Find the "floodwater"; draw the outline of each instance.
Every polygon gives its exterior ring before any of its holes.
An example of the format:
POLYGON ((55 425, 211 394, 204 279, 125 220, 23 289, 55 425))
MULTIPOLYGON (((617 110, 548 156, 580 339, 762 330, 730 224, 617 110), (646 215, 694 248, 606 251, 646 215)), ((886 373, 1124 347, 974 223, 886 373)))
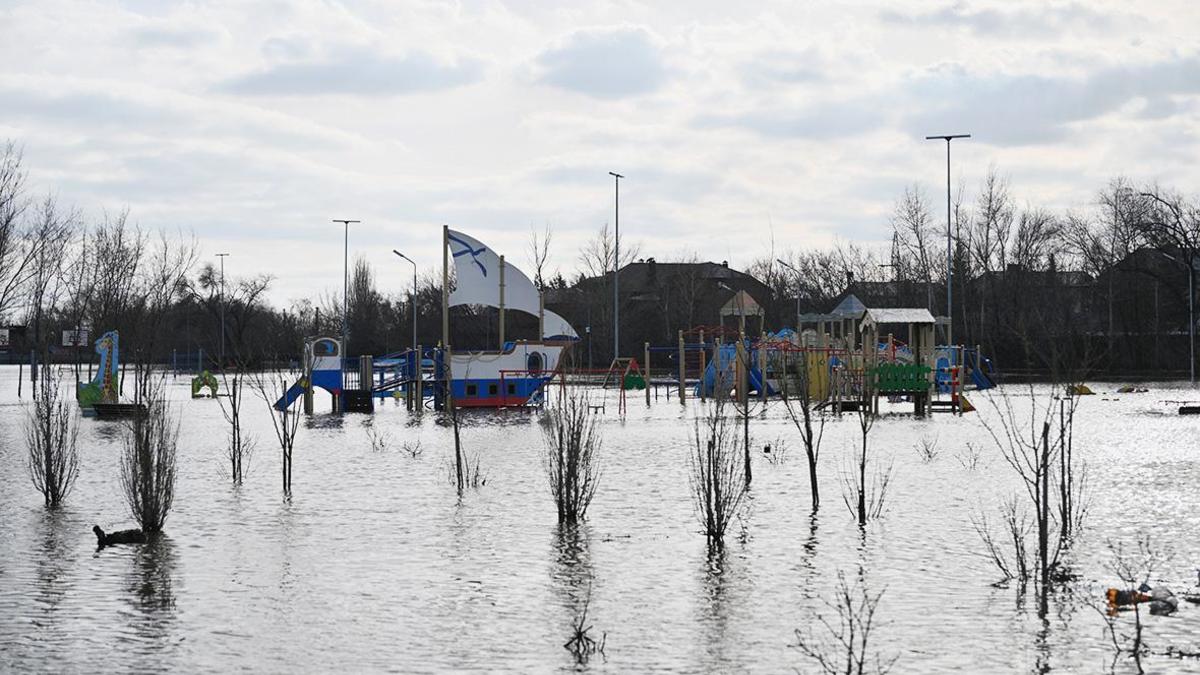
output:
MULTIPOLYGON (((797 435, 778 404, 751 420, 755 444, 790 445, 784 461, 773 464, 756 451, 748 515, 733 525, 723 554, 710 555, 693 511, 686 456, 699 404, 661 397, 649 407, 633 393, 623 420, 617 413, 615 391, 605 396, 603 477, 584 526, 560 529, 541 464, 542 439, 535 412, 465 413, 462 443, 479 458, 487 483, 458 497, 448 479, 453 436, 435 413, 412 415, 389 401, 373 415, 316 415, 302 424, 295 452, 292 497, 281 494, 279 453, 264 402, 248 396, 244 416, 258 443, 245 484, 234 488, 223 472, 224 421, 215 400, 190 400, 186 377, 167 381, 181 424, 177 496, 162 539, 153 545, 95 549, 94 522, 107 529, 131 526, 118 486, 119 424, 81 420, 81 479, 62 510, 47 512, 26 475, 15 367, 0 373, 0 670, 22 672, 165 671, 377 671, 816 672, 794 645, 796 629, 813 625, 842 572, 883 593, 871 641, 884 658, 897 657, 894 672, 1106 672, 1115 667, 1111 643, 1095 603, 1110 582, 1108 541, 1132 542, 1143 532, 1171 556, 1154 577, 1179 592, 1192 588, 1200 562, 1200 461, 1195 450, 1200 417, 1177 417, 1172 401, 1200 399, 1183 385, 1150 385, 1150 393, 1085 397, 1080 406, 1074 448, 1088 465, 1090 512, 1070 558, 1080 578, 1054 594, 1044 621, 1031 594, 991 584, 998 578, 970 521, 980 509, 996 515, 1001 500, 1021 488, 980 420, 998 418, 986 395, 972 395, 981 412, 922 420, 898 414, 880 418, 869 437, 874 457, 895 467, 883 517, 860 530, 842 502, 840 477, 859 437, 855 415, 828 421, 820 467, 823 507, 810 514, 806 463, 797 435), (596 637, 606 634, 606 650, 581 667, 563 645, 590 593, 588 620, 596 637), (937 443, 938 457, 924 463, 915 448, 923 439, 937 443), (386 450, 373 450, 368 429, 387 438, 386 450), (964 466, 971 447, 981 455, 977 467, 964 466), (403 449, 420 443, 418 457, 403 449)), ((1196 672, 1200 663, 1163 656, 1168 647, 1200 650, 1200 608, 1184 603, 1176 616, 1146 618, 1150 672, 1196 672)), ((1029 389, 1011 387, 1013 405, 1028 406, 1029 389)), ((1132 661, 1121 656, 1115 672, 1134 672, 1132 661)))

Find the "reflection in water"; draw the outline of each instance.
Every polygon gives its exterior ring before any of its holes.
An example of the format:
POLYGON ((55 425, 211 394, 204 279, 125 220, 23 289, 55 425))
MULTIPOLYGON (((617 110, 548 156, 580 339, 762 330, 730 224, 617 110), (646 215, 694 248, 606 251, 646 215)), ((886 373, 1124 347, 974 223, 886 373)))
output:
POLYGON ((551 580, 554 591, 560 596, 561 604, 566 611, 559 633, 564 636, 564 640, 572 634, 575 619, 589 609, 594 579, 594 572, 590 550, 590 527, 586 524, 560 524, 556 526, 552 543, 554 563, 551 567, 551 580))
POLYGON ((817 586, 816 580, 818 575, 818 569, 816 563, 819 538, 818 539, 819 520, 818 511, 814 510, 810 514, 808 518, 809 523, 808 534, 802 545, 803 554, 797 556, 796 563, 799 568, 801 581, 799 591, 806 600, 810 600, 815 597, 814 590, 817 586))
POLYGON ((173 587, 177 557, 174 542, 166 535, 159 534, 145 544, 134 546, 125 582, 128 604, 135 610, 128 614, 130 632, 142 646, 130 652, 130 657, 136 660, 132 663, 122 663, 135 671, 158 671, 169 669, 170 656, 183 638, 174 635, 177 617, 175 595, 173 587))
POLYGON ((151 538, 146 544, 136 546, 126 584, 135 607, 140 611, 142 620, 136 625, 139 635, 147 637, 162 637, 174 614, 175 600, 172 588, 172 579, 176 557, 174 544, 167 535, 161 535, 151 538))
POLYGON ((703 643, 707 663, 729 663, 729 630, 730 614, 728 603, 729 590, 727 577, 728 555, 726 547, 718 545, 708 545, 701 578, 700 619, 699 623, 703 626, 703 643))
POLYGON ((64 535, 64 531, 70 527, 70 523, 61 509, 44 509, 41 514, 42 537, 36 562, 36 569, 38 593, 36 599, 43 610, 43 626, 51 624, 56 616, 55 611, 70 591, 71 585, 68 580, 68 573, 75 563, 71 548, 66 544, 73 543, 76 537, 64 535))

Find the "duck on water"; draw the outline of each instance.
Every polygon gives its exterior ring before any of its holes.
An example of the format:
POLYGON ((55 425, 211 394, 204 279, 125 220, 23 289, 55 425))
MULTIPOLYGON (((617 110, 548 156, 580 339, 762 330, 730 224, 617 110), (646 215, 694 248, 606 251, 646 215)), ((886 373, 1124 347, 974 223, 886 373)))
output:
POLYGON ((146 542, 146 537, 141 529, 131 529, 118 531, 107 533, 96 524, 92 529, 98 540, 98 550, 102 549, 108 546, 120 544, 138 544, 146 542))

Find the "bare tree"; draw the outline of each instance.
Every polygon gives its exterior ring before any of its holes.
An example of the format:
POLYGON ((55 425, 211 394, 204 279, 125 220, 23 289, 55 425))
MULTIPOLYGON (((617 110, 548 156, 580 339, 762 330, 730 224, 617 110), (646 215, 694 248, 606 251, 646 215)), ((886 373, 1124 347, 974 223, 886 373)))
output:
POLYGON ((839 571, 834 602, 824 601, 826 606, 837 618, 818 613, 815 618, 818 629, 811 622, 808 629, 795 629, 796 644, 792 645, 816 665, 820 672, 830 675, 862 675, 866 673, 882 674, 889 672, 899 656, 884 657, 873 646, 872 636, 877 628, 876 613, 884 591, 871 593, 860 573, 852 584, 847 582, 844 573, 839 571))
POLYGON ((300 412, 295 410, 296 402, 287 405, 286 396, 289 387, 286 380, 268 375, 259 375, 254 378, 252 386, 267 406, 271 416, 274 431, 281 450, 281 470, 283 491, 285 495, 291 495, 292 461, 295 440, 299 426, 300 412), (276 406, 278 400, 282 405, 276 406))
POLYGON ((222 379, 227 395, 225 400, 217 397, 223 416, 230 427, 225 447, 225 457, 229 464, 229 474, 234 485, 240 485, 244 477, 245 465, 249 462, 256 444, 255 439, 243 433, 241 413, 244 396, 246 375, 240 366, 233 369, 232 373, 222 371, 222 379))
POLYGON ((1014 212, 1008 178, 999 175, 995 166, 991 166, 977 198, 975 229, 972 254, 978 267, 984 272, 1003 270, 1006 266, 1009 239, 1014 219, 1014 212))
POLYGON ((826 418, 815 410, 817 402, 813 396, 807 350, 799 353, 801 361, 797 369, 798 376, 796 385, 797 389, 795 396, 790 397, 785 394, 782 398, 789 418, 800 434, 806 453, 808 463, 811 499, 813 512, 819 508, 820 499, 817 475, 817 469, 826 418))
POLYGON ((23 225, 23 217, 28 207, 28 200, 24 194, 26 174, 22 166, 22 152, 13 142, 7 141, 0 150, 0 318, 4 317, 13 307, 30 276, 34 252, 29 245, 23 225))
POLYGON ((862 388, 862 402, 857 411, 861 441, 853 456, 853 464, 843 472, 843 501, 852 514, 856 516, 859 527, 865 526, 868 520, 879 518, 883 514, 888 490, 894 466, 890 463, 886 466, 876 466, 871 459, 869 440, 869 435, 874 425, 876 417, 870 406, 873 395, 871 391, 870 376, 864 374, 862 388))
POLYGON ((48 194, 33 210, 33 219, 28 229, 27 246, 30 258, 27 291, 28 324, 34 326, 34 348, 41 352, 46 349, 43 319, 48 310, 56 305, 66 252, 79 220, 78 214, 73 211, 64 212, 59 209, 56 198, 48 194))
MULTIPOLYGON (((176 472, 178 425, 171 413, 162 390, 161 382, 146 385, 139 383, 138 388, 145 393, 143 400, 146 409, 144 414, 135 416, 127 425, 121 462, 121 486, 130 514, 138 523, 145 534, 152 535, 161 531, 173 503, 176 472)), ((151 376, 145 375, 144 380, 149 381, 151 376)))
POLYGON ((1045 268, 1050 258, 1062 249, 1061 227, 1057 219, 1044 209, 1031 207, 1020 214, 1012 242, 1011 258, 1015 264, 1026 270, 1040 270, 1045 268))
POLYGON ((941 267, 935 264, 936 256, 934 243, 937 236, 936 228, 933 223, 928 198, 918 186, 905 188, 904 194, 896 204, 891 223, 901 249, 905 254, 902 260, 904 276, 912 275, 924 282, 926 288, 928 309, 933 310, 933 292, 932 287, 936 272, 941 267))
POLYGON ((1007 393, 990 399, 998 418, 998 424, 982 421, 1005 461, 1020 479, 1032 514, 1032 519, 1015 498, 1006 503, 1003 518, 1006 530, 1003 535, 1012 547, 1011 564, 996 534, 991 531, 985 516, 979 516, 976 526, 993 561, 1006 578, 1014 578, 1023 583, 1036 574, 1043 611, 1049 584, 1060 575, 1061 556, 1081 524, 1087 504, 1083 491, 1086 484, 1086 467, 1073 454, 1073 427, 1075 410, 1078 404, 1076 395, 1059 400, 1052 395, 1039 399, 1030 386, 1029 411, 1016 411, 1007 393), (1025 542, 1030 533, 1037 537, 1033 548, 1025 542), (1026 552, 1032 548, 1032 561, 1027 561, 1026 552), (1056 425, 1058 429, 1057 438, 1052 432, 1056 425))
POLYGON ((541 234, 531 227, 530 236, 527 252, 534 274, 534 283, 540 292, 545 290, 546 284, 547 263, 549 256, 552 239, 552 231, 548 223, 541 234))
POLYGON ((221 334, 221 318, 224 313, 227 349, 236 354, 243 363, 256 357, 247 339, 247 334, 256 318, 269 311, 263 301, 273 281, 273 276, 263 274, 236 279, 222 287, 220 270, 210 262, 201 266, 195 278, 188 281, 186 295, 206 311, 212 320, 209 332, 211 337, 207 342, 213 346, 212 353, 218 353, 221 334))
POLYGON ((73 402, 61 396, 59 377, 52 367, 44 367, 40 372, 41 386, 35 390, 33 404, 29 411, 25 427, 28 451, 27 460, 28 471, 35 486, 44 497, 46 506, 53 508, 59 506, 72 489, 79 472, 79 457, 77 449, 78 413, 73 402))
POLYGON ((689 455, 691 484, 699 518, 710 546, 721 547, 726 528, 739 513, 748 490, 744 477, 744 467, 735 431, 725 410, 725 396, 715 396, 702 417, 696 421, 694 443, 689 455))
MULTIPOLYGON (((595 277, 603 276, 613 270, 616 253, 616 244, 614 236, 606 222, 591 240, 587 241, 580 253, 580 262, 586 274, 595 277)), ((618 268, 636 261, 641 248, 638 244, 624 241, 620 253, 620 260, 616 262, 618 268)))
POLYGON ((559 522, 574 523, 583 518, 596 490, 600 475, 597 460, 602 441, 597 428, 597 418, 592 414, 585 396, 574 393, 562 398, 546 412, 543 429, 546 448, 545 465, 558 513, 559 522))

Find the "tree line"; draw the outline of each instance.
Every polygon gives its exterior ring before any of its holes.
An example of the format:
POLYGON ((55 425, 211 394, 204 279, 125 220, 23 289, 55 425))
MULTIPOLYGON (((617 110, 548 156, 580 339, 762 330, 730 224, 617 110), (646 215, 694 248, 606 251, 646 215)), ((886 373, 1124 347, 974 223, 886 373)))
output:
MULTIPOLYGON (((954 189, 950 212, 950 263, 948 267, 946 220, 936 199, 918 185, 905 188, 880 232, 890 247, 840 241, 830 247, 766 251, 747 266, 745 280, 734 270, 722 280, 704 279, 702 261, 693 251, 660 257, 660 267, 670 270, 640 289, 621 290, 621 317, 637 317, 621 326, 622 350, 639 354, 640 344, 673 345, 678 331, 715 322, 713 303, 726 302, 736 288, 746 288, 765 309, 765 329, 795 325, 795 312, 827 312, 849 291, 870 305, 924 307, 944 315, 949 271, 955 342, 980 346, 1006 367, 1044 369, 1064 352, 1095 369, 1181 372, 1187 370, 1190 263, 1200 245, 1200 202, 1184 193, 1154 184, 1114 178, 1084 207, 1058 212, 1018 199, 1008 178, 993 167, 972 193, 961 183, 954 189)), ((341 334, 342 297, 334 291, 277 308, 267 301, 273 278, 262 275, 226 279, 213 261, 202 261, 197 241, 187 232, 150 232, 136 224, 128 210, 88 218, 53 195, 33 195, 19 146, 10 141, 0 148, 0 325, 12 326, 10 360, 33 353, 70 362, 74 352, 60 348, 60 331, 90 326, 92 340, 105 330, 120 330, 125 356, 149 362, 215 366, 220 354, 247 364, 297 359, 305 336, 341 334)), ((554 310, 571 320, 597 363, 611 359, 612 277, 617 247, 606 223, 575 254, 573 278, 553 267, 551 228, 530 232, 524 264, 554 310)), ((381 291, 369 262, 359 257, 351 269, 346 312, 350 354, 382 354, 409 347, 415 306, 417 342, 428 347, 441 342, 441 270, 426 270, 413 290, 381 291)), ((465 349, 498 346, 498 313, 492 308, 462 307, 452 309, 452 343, 465 349)), ((537 338, 537 318, 510 311, 505 326, 509 338, 537 338)), ((643 260, 639 247, 622 241, 620 267, 643 260)))

